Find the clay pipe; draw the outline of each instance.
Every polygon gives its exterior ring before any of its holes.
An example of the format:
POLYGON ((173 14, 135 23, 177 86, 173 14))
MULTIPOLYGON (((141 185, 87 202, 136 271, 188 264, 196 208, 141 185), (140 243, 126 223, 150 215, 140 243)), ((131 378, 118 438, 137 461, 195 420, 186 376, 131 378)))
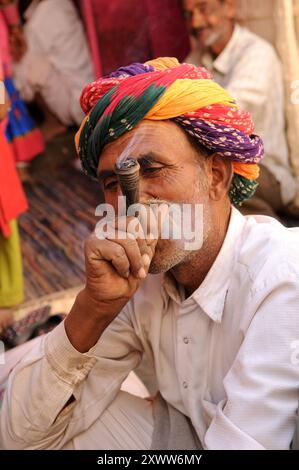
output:
POLYGON ((140 166, 137 160, 129 157, 122 161, 115 163, 115 173, 117 174, 122 193, 126 198, 126 206, 127 210, 130 205, 135 204, 139 202, 139 176, 140 166))

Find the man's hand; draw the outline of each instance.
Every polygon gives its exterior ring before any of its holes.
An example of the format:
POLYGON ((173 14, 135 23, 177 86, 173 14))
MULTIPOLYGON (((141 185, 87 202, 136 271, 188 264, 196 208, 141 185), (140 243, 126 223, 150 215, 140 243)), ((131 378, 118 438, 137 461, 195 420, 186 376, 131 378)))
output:
POLYGON ((86 285, 84 290, 80 292, 72 309, 65 322, 66 332, 73 346, 80 352, 86 352, 97 342, 102 333, 120 312, 136 291, 146 276, 158 241, 151 236, 146 237, 138 220, 131 217, 122 217, 112 222, 115 231, 109 229, 105 239, 99 239, 94 232, 86 241, 85 246, 86 278, 86 285), (138 231, 139 236, 135 237, 138 231), (135 230, 132 230, 133 225, 135 230))

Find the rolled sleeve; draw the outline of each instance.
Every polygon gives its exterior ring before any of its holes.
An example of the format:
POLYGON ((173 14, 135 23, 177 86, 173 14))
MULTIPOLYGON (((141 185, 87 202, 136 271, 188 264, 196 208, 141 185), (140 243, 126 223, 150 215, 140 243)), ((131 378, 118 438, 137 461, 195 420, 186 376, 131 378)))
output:
POLYGON ((93 354, 94 348, 93 348, 87 353, 82 354, 73 347, 68 338, 65 331, 64 322, 55 329, 53 333, 45 338, 45 355, 50 367, 52 368, 54 374, 62 381, 72 386, 76 385, 83 381, 97 361, 93 354))
POLYGON ((141 359, 140 344, 126 312, 122 312, 105 331, 96 345, 86 353, 82 354, 74 348, 67 337, 63 322, 49 334, 42 338, 14 369, 9 379, 1 411, 0 446, 6 449, 60 449, 77 435, 86 430, 101 414, 113 400, 130 371, 138 365, 141 359))

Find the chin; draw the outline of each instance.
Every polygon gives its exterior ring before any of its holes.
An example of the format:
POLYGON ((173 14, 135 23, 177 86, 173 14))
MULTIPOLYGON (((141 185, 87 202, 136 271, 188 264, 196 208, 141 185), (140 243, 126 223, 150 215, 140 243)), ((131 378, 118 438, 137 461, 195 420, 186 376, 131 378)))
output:
POLYGON ((194 36, 200 46, 200 47, 205 48, 206 46, 206 44, 209 39, 209 37, 211 33, 210 31, 205 30, 195 35, 194 36))
POLYGON ((149 274, 155 274, 164 273, 168 271, 178 265, 182 263, 187 257, 189 253, 184 250, 178 246, 172 247, 174 246, 159 250, 155 254, 152 260, 149 270, 149 274))

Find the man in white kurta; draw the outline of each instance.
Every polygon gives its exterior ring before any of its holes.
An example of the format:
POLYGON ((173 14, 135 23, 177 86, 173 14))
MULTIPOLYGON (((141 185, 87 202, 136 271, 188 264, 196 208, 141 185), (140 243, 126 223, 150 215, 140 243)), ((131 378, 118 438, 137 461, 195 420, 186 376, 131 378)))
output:
POLYGON ((286 229, 272 218, 243 216, 234 208, 227 234, 220 253, 202 285, 187 299, 180 295, 172 281, 160 275, 150 275, 133 299, 105 332, 98 344, 84 355, 76 351, 68 339, 63 323, 52 332, 20 363, 12 374, 1 413, 1 445, 8 449, 28 448, 33 449, 139 449, 150 448, 153 429, 153 419, 150 402, 119 391, 121 384, 131 370, 137 368, 144 351, 156 375, 159 389, 165 400, 190 418, 205 449, 289 449, 295 433, 299 380, 299 230, 286 229), (77 400, 65 408, 66 403, 73 394, 77 400))
POLYGON ((209 0, 208 2, 200 0, 184 0, 183 4, 191 38, 191 51, 185 61, 197 65, 203 65, 211 71, 215 80, 232 94, 241 108, 250 111, 255 124, 255 133, 262 136, 265 147, 265 156, 261 167, 262 171, 256 196, 245 204, 243 209, 249 213, 257 213, 274 216, 277 212, 282 211, 293 201, 296 193, 296 184, 289 159, 286 135, 286 126, 284 108, 284 90, 281 64, 272 45, 244 27, 234 22, 234 1, 228 0, 209 0), (223 33, 227 26, 227 34, 223 33), (211 27, 213 14, 214 23, 211 27))
MULTIPOLYGON (((248 195, 246 178, 237 177, 247 164, 233 165, 230 158, 243 158, 239 139, 245 140, 246 134, 218 123, 220 139, 215 138, 216 125, 204 119, 193 120, 193 139, 183 126, 189 125, 194 114, 187 119, 183 109, 198 108, 198 114, 207 101, 226 94, 211 80, 202 78, 203 70, 165 58, 145 64, 132 65, 122 69, 120 77, 105 77, 88 86, 83 93, 83 102, 90 105, 91 113, 81 128, 79 153, 86 170, 98 177, 105 199, 107 216, 102 225, 110 229, 103 233, 100 223, 85 243, 86 282, 66 319, 31 350, 16 367, 10 376, 1 411, 0 443, 6 449, 152 449, 157 435, 156 400, 148 401, 120 390, 124 379, 139 365, 144 354, 156 376, 159 393, 168 407, 191 425, 195 436, 205 449, 290 449, 296 430, 299 382, 298 338, 299 330, 299 230, 286 228, 273 218, 262 216, 243 216, 233 205, 248 195), (143 226, 138 218, 122 214, 117 205, 121 187, 115 166, 126 155, 139 162, 140 170, 138 178, 140 209, 147 214, 153 201, 161 209, 160 217, 151 216, 143 226), (200 205, 203 214, 174 220, 185 229, 180 237, 169 237, 161 225, 174 202, 178 208, 200 205), (196 237, 202 232, 200 243, 190 249, 190 223, 197 225, 196 237), (130 125, 137 111, 149 117, 149 103, 152 98, 152 117, 130 125), (202 133, 213 151, 210 155, 195 139, 202 133), (172 79, 171 87, 162 89, 153 85, 158 76, 159 83, 172 79), (221 152, 223 140, 230 136, 230 151, 221 152), (178 108, 179 120, 163 118, 178 108), (122 129, 122 134, 114 139, 114 129, 122 129), (138 84, 145 93, 135 97, 138 84), (156 120, 154 110, 162 115, 162 120, 156 120), (101 93, 111 87, 109 95, 101 93), (124 99, 124 86, 129 97, 124 99), (239 137, 233 146, 235 134, 239 137)), ((247 144, 258 159, 261 141, 249 136, 247 144)), ((233 109, 217 105, 220 122, 229 113, 234 116, 233 109)), ((239 111, 233 125, 250 116, 239 111)), ((174 425, 172 437, 176 438, 180 431, 174 425)), ((177 449, 187 449, 178 438, 177 449)))
POLYGON ((34 0, 25 13, 26 22, 24 28, 28 49, 22 60, 16 64, 14 70, 16 85, 25 99, 29 101, 33 100, 36 94, 40 95, 48 108, 59 120, 62 124, 67 126, 80 123, 83 117, 79 101, 81 91, 84 85, 93 80, 93 70, 91 57, 85 33, 74 4, 71 0, 34 0))

